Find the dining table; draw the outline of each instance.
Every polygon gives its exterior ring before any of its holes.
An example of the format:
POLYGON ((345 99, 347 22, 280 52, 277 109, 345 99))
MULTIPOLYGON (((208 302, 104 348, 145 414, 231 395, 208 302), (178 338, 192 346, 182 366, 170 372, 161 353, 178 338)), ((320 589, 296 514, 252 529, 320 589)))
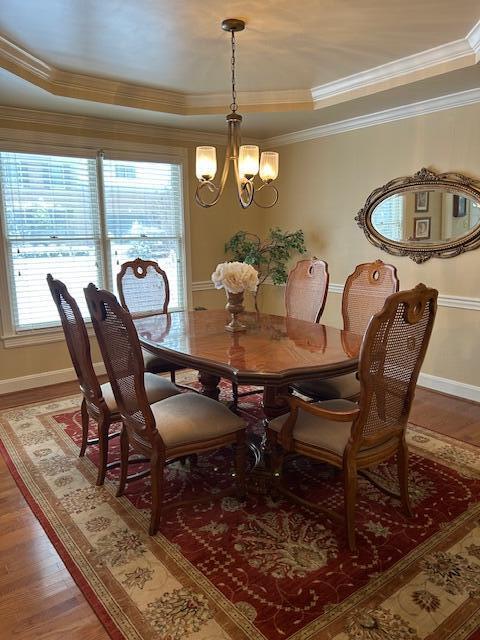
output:
MULTIPOLYGON (((246 330, 232 333, 225 328, 231 316, 224 310, 182 311, 152 315, 134 319, 141 346, 148 351, 174 364, 198 371, 201 393, 218 401, 220 391, 219 384, 221 377, 239 385, 252 385, 263 390, 263 409, 266 422, 289 411, 287 396, 291 385, 298 381, 327 378, 356 371, 362 339, 360 335, 322 324, 309 322, 291 317, 245 311, 240 318, 246 330)), ((248 445, 253 456, 253 466, 248 478, 248 490, 261 494, 269 493, 272 477, 264 430, 262 439, 251 437, 248 445)))
POLYGON ((313 323, 291 317, 253 312, 244 312, 241 317, 246 330, 233 333, 224 328, 231 318, 225 309, 181 311, 139 317, 134 320, 141 345, 146 350, 174 364, 197 370, 202 394, 218 400, 220 378, 227 379, 239 385, 251 385, 263 388, 263 408, 267 421, 288 411, 288 403, 285 397, 291 384, 299 381, 327 378, 357 371, 362 336, 319 323, 313 323))

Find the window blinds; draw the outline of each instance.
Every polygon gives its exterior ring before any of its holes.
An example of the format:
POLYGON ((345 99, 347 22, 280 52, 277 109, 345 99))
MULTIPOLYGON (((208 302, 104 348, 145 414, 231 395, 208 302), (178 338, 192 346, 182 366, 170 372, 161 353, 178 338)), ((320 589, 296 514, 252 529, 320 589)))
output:
POLYGON ((87 317, 83 288, 90 282, 113 290, 121 262, 138 257, 156 260, 168 275, 171 293, 170 310, 182 308, 184 304, 184 258, 182 180, 181 166, 177 164, 105 160, 20 153, 0 152, 0 180, 12 317, 15 329, 20 330, 59 325, 59 317, 46 283, 47 272, 64 281, 79 304, 83 314, 87 317), (99 203, 98 174, 103 182, 104 201, 99 203), (109 273, 108 282, 104 281, 104 271, 109 273))
POLYGON ((403 197, 400 193, 386 199, 377 206, 372 215, 372 223, 379 233, 388 238, 394 240, 403 240, 403 234, 404 217, 403 206, 403 197))
POLYGON ((46 282, 46 274, 50 272, 56 277, 64 281, 79 304, 83 313, 88 314, 82 288, 91 281, 101 282, 100 230, 97 196, 95 159, 1 152, 0 157, 0 178, 5 226, 10 295, 15 329, 29 329, 60 324, 58 314, 46 282))
POLYGON ((111 272, 115 275, 123 262, 139 257, 156 261, 167 274, 170 287, 170 300, 169 311, 184 307, 183 213, 181 165, 176 164, 141 162, 130 162, 107 159, 103 161, 103 172, 106 228, 110 250, 111 272))

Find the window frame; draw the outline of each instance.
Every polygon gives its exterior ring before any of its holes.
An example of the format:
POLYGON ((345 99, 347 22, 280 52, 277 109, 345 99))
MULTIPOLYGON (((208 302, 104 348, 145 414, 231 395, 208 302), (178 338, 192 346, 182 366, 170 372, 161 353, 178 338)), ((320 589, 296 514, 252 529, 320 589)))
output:
MULTIPOLYGON (((107 287, 114 288, 114 275, 111 271, 109 249, 110 241, 106 232, 105 204, 103 194, 103 180, 100 176, 102 157, 111 160, 177 164, 180 168, 182 188, 181 193, 183 214, 182 218, 181 257, 184 266, 183 270, 184 302, 185 309, 192 309, 192 291, 190 230, 190 217, 188 185, 189 178, 188 165, 188 152, 186 148, 158 146, 158 152, 122 149, 73 147, 43 144, 15 143, 0 141, 0 151, 77 157, 96 159, 97 175, 97 195, 99 203, 100 231, 100 244, 102 256, 103 277, 107 287)), ((8 242, 6 232, 6 223, 2 200, 0 197, 0 338, 5 348, 9 348, 62 341, 64 337, 61 325, 29 329, 15 329, 12 304, 14 294, 10 286, 10 261, 8 257, 8 242)), ((94 335, 91 323, 87 322, 88 335, 94 335)))

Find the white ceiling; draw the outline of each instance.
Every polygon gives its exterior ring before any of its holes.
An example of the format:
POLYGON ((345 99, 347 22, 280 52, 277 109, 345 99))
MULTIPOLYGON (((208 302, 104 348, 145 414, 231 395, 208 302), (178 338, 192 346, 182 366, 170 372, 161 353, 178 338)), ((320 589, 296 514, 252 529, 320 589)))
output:
MULTIPOLYGON (((138 0, 129 3, 121 0, 1 0, 0 34, 56 69, 188 94, 229 93, 229 36, 220 29, 221 18, 236 16, 247 20, 247 30, 238 34, 238 82, 241 92, 300 90, 305 91, 429 49, 464 39, 480 18, 480 8, 478 0, 357 0, 247 0, 243 2, 214 0, 138 0)), ((397 86, 381 84, 360 96, 353 93, 321 108, 309 106, 276 108, 276 113, 247 113, 244 131, 250 136, 267 137, 479 86, 480 72, 472 56, 465 63, 435 68, 435 72, 422 76, 412 74, 397 86)), ((224 121, 221 115, 179 116, 157 110, 141 109, 55 95, 13 73, 0 68, 0 104, 68 113, 74 113, 210 131, 224 131, 224 121)))
POLYGON ((250 91, 309 88, 464 37, 480 17, 479 0, 279 0, 245 0, 241 2, 218 0, 137 0, 41 0, 1 0, 0 28, 3 34, 49 63, 64 69, 190 93, 221 92, 228 88, 229 35, 219 28, 224 17, 243 17, 247 22, 247 29, 238 35, 238 71, 242 89, 250 91))

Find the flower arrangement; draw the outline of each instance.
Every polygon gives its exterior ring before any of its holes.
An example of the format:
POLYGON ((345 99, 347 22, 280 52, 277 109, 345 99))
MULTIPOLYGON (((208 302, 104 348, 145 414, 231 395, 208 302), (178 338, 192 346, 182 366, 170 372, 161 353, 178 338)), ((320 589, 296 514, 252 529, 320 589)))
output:
POLYGON ((246 291, 250 291, 255 292, 259 282, 258 273, 253 266, 242 262, 226 262, 218 264, 211 277, 216 289, 224 288, 227 292, 236 294, 246 291))
POLYGON ((225 288, 228 300, 226 308, 231 314, 231 322, 224 328, 228 331, 233 332, 245 331, 247 327, 238 320, 238 315, 244 312, 243 301, 244 291, 250 291, 255 292, 258 285, 258 273, 253 266, 242 262, 225 262, 218 265, 215 271, 212 275, 212 281, 217 289, 225 288))

